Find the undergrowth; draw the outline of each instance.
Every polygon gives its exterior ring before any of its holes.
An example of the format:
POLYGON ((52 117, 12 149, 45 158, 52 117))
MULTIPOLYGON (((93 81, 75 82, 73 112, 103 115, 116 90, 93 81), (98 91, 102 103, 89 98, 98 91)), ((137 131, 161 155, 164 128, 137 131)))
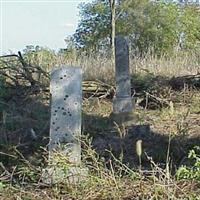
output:
MULTIPOLYGON (((200 168, 199 139, 200 124, 199 115, 200 111, 199 102, 200 94, 198 88, 186 87, 176 90, 169 85, 169 77, 191 74, 196 74, 199 69, 199 58, 191 54, 175 55, 170 58, 163 56, 159 58, 149 55, 145 57, 130 57, 133 93, 135 100, 135 106, 134 115, 131 127, 121 124, 111 123, 112 103, 111 99, 91 97, 84 97, 82 108, 83 115, 82 158, 82 166, 87 169, 87 176, 77 184, 71 184, 66 180, 50 185, 43 182, 44 171, 49 165, 48 145, 49 139, 49 90, 43 90, 36 93, 30 91, 23 82, 17 86, 8 87, 13 82, 0 75, 0 124, 0 199, 34 200, 43 199, 94 199, 183 199, 200 200, 200 168), (140 128, 147 128, 145 133, 140 132, 140 128)), ((59 64, 82 65, 84 80, 100 80, 112 86, 114 83, 113 68, 109 59, 100 56, 78 57, 71 59, 55 55, 49 51, 48 58, 44 61, 45 56, 41 53, 26 55, 25 59, 34 66, 38 65, 48 72, 55 63, 59 64)), ((54 163, 55 167, 66 169, 72 167, 61 154, 54 163)), ((41 76, 40 83, 48 83, 48 79, 41 76)))

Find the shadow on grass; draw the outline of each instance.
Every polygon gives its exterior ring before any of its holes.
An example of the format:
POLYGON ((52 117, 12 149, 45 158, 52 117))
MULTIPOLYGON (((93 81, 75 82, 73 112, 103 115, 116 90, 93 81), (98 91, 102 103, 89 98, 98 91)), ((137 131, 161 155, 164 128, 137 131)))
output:
POLYGON ((48 98, 41 96, 34 95, 26 96, 18 96, 16 95, 8 98, 10 99, 8 100, 1 98, 0 105, 0 153, 0 160, 7 169, 11 168, 11 169, 15 166, 21 166, 25 164, 25 159, 29 160, 33 165, 44 165, 44 159, 43 154, 46 152, 41 148, 45 148, 49 140, 49 132, 50 110, 48 104, 48 98), (41 99, 46 100, 47 104, 41 103, 41 99))
MULTIPOLYGON (((6 99, 1 99, 0 114, 1 114, 0 123, 0 129, 1 133, 0 138, 0 159, 4 166, 11 168, 23 160, 20 153, 28 160, 35 165, 45 165, 45 161, 43 156, 46 152, 42 148, 46 149, 49 141, 49 129, 50 113, 49 104, 44 104, 40 98, 47 98, 48 102, 48 95, 33 96, 12 96, 10 100, 7 94, 6 99)), ((162 167, 166 164, 167 154, 169 143, 169 133, 159 133, 153 132, 148 124, 136 125, 133 123, 127 127, 117 127, 111 118, 98 115, 83 113, 83 134, 88 134, 92 139, 92 147, 96 150, 100 157, 104 157, 107 162, 112 157, 107 150, 111 151, 116 157, 131 167, 138 167, 138 157, 136 154, 136 141, 142 140, 143 151, 162 167)), ((187 163, 187 157, 189 150, 200 144, 200 137, 192 138, 182 135, 182 136, 173 136, 170 141, 170 158, 173 164, 173 169, 184 163, 187 163)), ((169 81, 166 77, 155 77, 149 73, 147 76, 141 77, 133 77, 133 89, 138 93, 141 91, 149 90, 160 85, 168 85, 169 81)), ((145 169, 150 167, 150 163, 144 153, 142 156, 142 165, 145 169)))
MULTIPOLYGON (((123 160, 121 161, 131 167, 138 167, 138 157, 136 153, 136 143, 138 140, 142 140, 143 153, 142 158, 142 164, 143 168, 150 168, 150 163, 144 153, 145 152, 148 156, 152 157, 153 161, 164 167, 166 163, 168 147, 169 147, 169 133, 159 133, 153 132, 148 124, 139 125, 135 125, 134 122, 130 125, 126 127, 117 127, 116 125, 110 117, 103 117, 96 115, 89 115, 83 112, 83 135, 87 133, 91 139, 92 137, 92 148, 94 148, 100 157, 104 157, 105 161, 112 159, 111 154, 108 152, 111 151, 116 158, 123 160)), ((27 100, 19 106, 12 110, 13 119, 8 117, 8 120, 4 125, 1 120, 1 139, 3 138, 3 134, 6 134, 6 141, 1 140, 0 149, 4 154, 0 154, 0 159, 4 166, 12 167, 22 162, 23 158, 13 149, 16 149, 28 160, 35 165, 46 165, 43 156, 46 152, 42 148, 46 149, 49 141, 49 124, 50 116, 49 107, 32 98, 27 100)), ((170 141, 170 153, 169 155, 174 169, 182 164, 187 163, 187 157, 189 150, 200 144, 200 137, 192 138, 185 136, 173 136, 170 141)), ((11 114, 9 110, 7 110, 8 115, 11 114)))
POLYGON ((200 144, 200 137, 195 137, 191 138, 187 136, 171 136, 169 139, 169 133, 158 133, 152 131, 150 125, 146 124, 140 125, 135 125, 134 122, 130 125, 126 127, 116 125, 113 120, 108 117, 100 117, 95 115, 91 115, 83 114, 83 120, 85 121, 84 126, 84 133, 87 133, 92 139, 92 146, 101 157, 108 161, 112 158, 110 152, 118 159, 119 159, 125 164, 132 168, 138 167, 139 163, 138 156, 136 152, 136 143, 138 140, 142 140, 142 147, 143 151, 142 158, 142 166, 145 170, 150 168, 150 162, 147 156, 151 157, 153 161, 161 167, 165 167, 166 165, 168 148, 169 150, 169 156, 171 165, 174 171, 179 165, 185 164, 190 164, 187 158, 188 152, 196 146, 200 144))

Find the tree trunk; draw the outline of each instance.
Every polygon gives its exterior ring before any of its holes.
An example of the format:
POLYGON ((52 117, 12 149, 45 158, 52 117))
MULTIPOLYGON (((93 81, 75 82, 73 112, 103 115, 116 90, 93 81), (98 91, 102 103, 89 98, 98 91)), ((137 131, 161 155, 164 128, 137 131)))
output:
POLYGON ((111 58, 113 66, 114 68, 115 64, 115 0, 110 0, 111 16, 111 33, 112 31, 111 36, 111 49, 112 53, 111 58))

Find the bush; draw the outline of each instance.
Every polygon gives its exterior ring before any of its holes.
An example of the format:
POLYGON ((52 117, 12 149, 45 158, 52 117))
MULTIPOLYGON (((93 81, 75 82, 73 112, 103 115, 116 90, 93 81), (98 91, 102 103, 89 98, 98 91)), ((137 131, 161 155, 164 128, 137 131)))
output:
POLYGON ((196 153, 199 151, 200 151, 200 146, 198 146, 196 147, 189 152, 188 157, 192 162, 194 162, 193 166, 192 167, 188 167, 184 165, 180 167, 178 168, 180 169, 178 169, 176 174, 178 179, 187 179, 194 180, 200 183, 200 154, 196 153))

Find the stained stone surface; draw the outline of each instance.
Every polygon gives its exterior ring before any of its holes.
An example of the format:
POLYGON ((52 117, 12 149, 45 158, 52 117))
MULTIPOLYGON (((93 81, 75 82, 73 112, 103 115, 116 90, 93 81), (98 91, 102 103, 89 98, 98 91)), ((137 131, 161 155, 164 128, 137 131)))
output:
POLYGON ((129 67, 129 50, 127 42, 125 38, 121 36, 117 36, 115 39, 115 62, 116 60, 115 69, 116 90, 116 94, 114 98, 113 105, 113 113, 121 113, 132 112, 133 108, 133 104, 131 94, 131 85, 129 67))
POLYGON ((124 113, 131 112, 133 109, 132 97, 118 97, 116 96, 113 101, 113 110, 117 113, 124 113))
POLYGON ((51 74, 50 90, 51 94, 51 114, 50 137, 49 149, 50 151, 50 158, 53 154, 54 150, 59 152, 67 157, 67 160, 71 163, 77 164, 81 162, 81 148, 79 139, 81 135, 81 110, 82 94, 81 85, 82 79, 81 70, 79 67, 63 66, 53 70, 51 74))
POLYGON ((49 158, 49 164, 45 170, 44 168, 41 178, 42 182, 50 185, 58 183, 66 183, 75 184, 80 181, 84 180, 88 173, 88 169, 81 165, 81 147, 80 143, 81 129, 81 114, 82 94, 82 90, 81 86, 82 82, 82 77, 81 68, 77 67, 67 66, 60 66, 62 67, 53 70, 51 74, 50 90, 51 94, 51 123, 50 127, 49 158))

